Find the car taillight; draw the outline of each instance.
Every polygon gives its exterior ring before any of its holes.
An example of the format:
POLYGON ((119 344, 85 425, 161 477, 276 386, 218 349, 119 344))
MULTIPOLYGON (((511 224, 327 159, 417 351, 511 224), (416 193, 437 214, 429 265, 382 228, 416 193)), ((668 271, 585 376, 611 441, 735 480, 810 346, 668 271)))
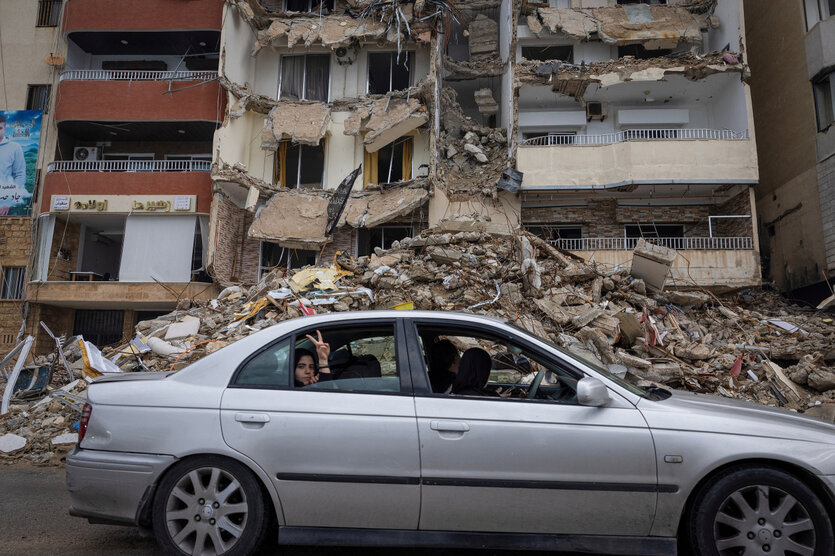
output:
POLYGON ((87 428, 92 412, 92 404, 86 403, 83 408, 78 431, 78 443, 81 443, 86 433, 87 428))

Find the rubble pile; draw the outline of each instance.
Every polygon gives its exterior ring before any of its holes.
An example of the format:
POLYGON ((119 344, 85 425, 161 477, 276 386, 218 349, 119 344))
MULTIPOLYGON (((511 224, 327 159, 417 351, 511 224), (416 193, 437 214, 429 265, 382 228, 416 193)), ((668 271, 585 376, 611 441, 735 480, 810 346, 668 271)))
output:
POLYGON ((509 320, 630 381, 718 395, 801 411, 832 419, 835 396, 835 324, 828 313, 796 305, 772 292, 749 290, 721 299, 705 291, 665 291, 634 275, 634 269, 589 264, 531 234, 496 236, 475 232, 445 233, 426 231, 418 237, 402 239, 387 250, 377 248, 372 255, 355 259, 338 253, 330 266, 308 267, 294 271, 275 269, 254 286, 234 285, 226 288, 212 301, 201 305, 184 298, 173 313, 137 323, 135 339, 101 349, 99 360, 94 346, 83 348, 76 337, 64 342, 64 352, 74 378, 73 384, 56 355, 36 357, 36 364, 56 366, 49 393, 30 400, 12 399, 10 411, 0 417, 0 461, 59 462, 72 441, 88 381, 76 379, 106 372, 175 371, 244 337, 279 322, 313 313, 395 308, 474 312, 509 320))

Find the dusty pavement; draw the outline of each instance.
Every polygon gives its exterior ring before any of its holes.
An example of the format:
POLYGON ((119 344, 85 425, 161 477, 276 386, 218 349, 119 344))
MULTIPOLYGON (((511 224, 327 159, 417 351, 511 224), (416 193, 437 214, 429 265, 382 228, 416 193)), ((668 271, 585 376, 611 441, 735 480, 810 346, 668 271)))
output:
MULTIPOLYGON (((63 468, 39 467, 23 464, 0 466, 0 556, 158 556, 163 555, 152 538, 144 538, 133 528, 90 524, 85 521, 68 515, 69 499, 65 486, 65 472, 63 468)), ((293 547, 282 547, 280 551, 274 545, 262 551, 263 555, 279 553, 283 556, 449 556, 457 555, 478 556, 529 556, 537 553, 476 550, 357 549, 293 547)))

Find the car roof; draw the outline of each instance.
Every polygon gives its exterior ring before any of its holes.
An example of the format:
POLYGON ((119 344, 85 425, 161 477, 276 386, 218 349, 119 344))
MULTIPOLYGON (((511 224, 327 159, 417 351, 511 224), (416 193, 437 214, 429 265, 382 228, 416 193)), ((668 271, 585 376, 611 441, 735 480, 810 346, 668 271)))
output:
POLYGON ((360 319, 366 318, 371 319, 410 318, 415 319, 425 318, 429 319, 454 320, 458 321, 462 320, 471 321, 475 319, 485 322, 506 324, 505 320, 490 316, 460 311, 396 310, 387 309, 383 310, 351 311, 335 313, 328 313, 299 317, 281 322, 301 325, 302 322, 314 324, 319 323, 329 323, 337 321, 360 319))

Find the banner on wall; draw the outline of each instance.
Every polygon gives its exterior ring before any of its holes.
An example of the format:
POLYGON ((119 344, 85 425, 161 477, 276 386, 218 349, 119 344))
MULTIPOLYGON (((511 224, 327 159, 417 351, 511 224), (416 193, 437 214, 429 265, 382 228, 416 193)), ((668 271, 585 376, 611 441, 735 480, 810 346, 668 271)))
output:
POLYGON ((42 111, 0 111, 0 216, 27 216, 31 214, 32 197, 34 189, 42 120, 42 111))

